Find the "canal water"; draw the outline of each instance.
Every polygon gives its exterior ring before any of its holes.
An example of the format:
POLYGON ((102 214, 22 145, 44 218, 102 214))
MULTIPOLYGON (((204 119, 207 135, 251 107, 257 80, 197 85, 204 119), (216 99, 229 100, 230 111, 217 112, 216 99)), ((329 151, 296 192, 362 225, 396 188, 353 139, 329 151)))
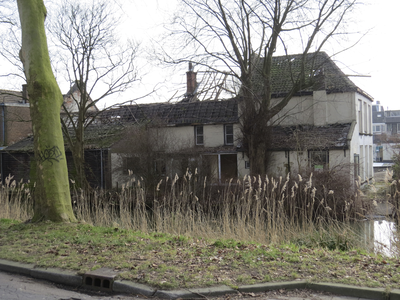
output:
POLYGON ((354 229, 359 235, 363 242, 366 249, 372 250, 376 253, 380 253, 384 255, 394 257, 398 257, 400 252, 398 248, 399 242, 397 232, 396 224, 392 221, 383 217, 377 217, 370 220, 360 221, 354 224, 354 229))

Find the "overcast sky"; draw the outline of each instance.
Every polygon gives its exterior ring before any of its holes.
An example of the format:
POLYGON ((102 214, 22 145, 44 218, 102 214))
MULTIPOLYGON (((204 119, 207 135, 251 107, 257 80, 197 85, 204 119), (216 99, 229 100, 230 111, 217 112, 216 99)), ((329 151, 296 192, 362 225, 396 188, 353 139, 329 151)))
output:
MULTIPOLYGON (((399 15, 400 5, 400 0, 363 0, 354 17, 354 21, 349 28, 349 32, 364 32, 368 34, 354 47, 334 57, 335 61, 346 75, 356 75, 349 78, 362 89, 368 93, 386 109, 400 109, 400 98, 395 91, 400 84, 400 60, 398 59, 400 50, 400 41, 399 37, 400 23, 399 15)), ((161 1, 157 0, 149 0, 145 1, 131 1, 129 13, 132 17, 129 22, 137 30, 132 30, 133 36, 145 42, 148 37, 158 33, 161 29, 160 23, 170 20, 170 14, 176 10, 176 0, 161 1)), ((168 98, 179 85, 185 85, 185 76, 184 72, 169 82, 160 97, 168 98)), ((334 49, 327 49, 328 54, 334 54, 328 52, 338 52, 342 50, 338 47, 334 49)), ((161 71, 154 68, 152 73, 155 78, 161 71)), ((348 43, 357 42, 355 34, 354 39, 348 43)))
MULTIPOLYGON (((387 109, 400 109, 399 97, 395 91, 400 84, 400 61, 396 58, 399 56, 400 46, 399 36, 400 22, 398 15, 400 4, 400 0, 364 0, 355 16, 355 20, 349 28, 350 32, 358 31, 365 32, 370 31, 356 46, 334 57, 336 64, 348 75, 357 75, 366 77, 350 77, 350 79, 387 109)), ((163 29, 162 24, 169 21, 176 10, 178 0, 148 0, 144 1, 120 0, 124 7, 124 14, 121 18, 124 22, 125 35, 141 43, 143 47, 148 47, 150 39, 161 33, 163 29)), ((143 69, 146 73, 143 78, 143 82, 133 89, 117 98, 109 99, 107 104, 129 100, 145 94, 156 84, 160 87, 159 91, 145 101, 160 102, 168 100, 178 91, 178 95, 185 93, 185 72, 188 66, 181 66, 180 70, 175 70, 175 76, 171 75, 172 70, 164 70, 157 66, 148 63, 143 69)), ((1 88, 10 88, 10 82, 0 78, 1 88)), ((342 51, 338 49, 326 49, 327 53, 342 51)), ((67 92, 65 85, 61 85, 63 94, 67 92)))
POLYGON ((372 77, 350 77, 351 80, 368 93, 386 109, 400 109, 400 98, 396 90, 400 82, 400 63, 399 59, 400 43, 399 37, 400 23, 399 15, 400 5, 400 1, 396 0, 370 0, 368 4, 362 6, 359 13, 360 23, 354 26, 366 30, 371 27, 371 31, 366 35, 358 45, 342 54, 338 56, 338 60, 344 64, 337 63, 346 74, 354 74, 367 75, 372 77), (350 66, 346 69, 344 65, 350 66))

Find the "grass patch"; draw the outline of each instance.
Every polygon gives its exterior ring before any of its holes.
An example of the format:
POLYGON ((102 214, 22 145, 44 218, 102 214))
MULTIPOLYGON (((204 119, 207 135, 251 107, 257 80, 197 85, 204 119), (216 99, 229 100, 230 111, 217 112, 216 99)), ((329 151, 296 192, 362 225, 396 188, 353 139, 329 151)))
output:
POLYGON ((370 249, 361 244, 361 238, 348 226, 353 217, 361 212, 360 197, 340 204, 340 198, 327 187, 319 197, 313 186, 312 175, 308 180, 284 178, 275 179, 248 177, 233 185, 214 187, 187 175, 182 179, 165 180, 157 186, 157 190, 150 198, 138 180, 129 184, 119 193, 100 191, 87 192, 74 190, 73 195, 74 210, 79 222, 75 224, 33 223, 21 223, 32 216, 32 200, 28 189, 9 180, 2 188, 0 194, 0 229, 0 258, 29 263, 43 267, 55 267, 74 270, 80 274, 103 267, 118 270, 120 278, 168 289, 202 287, 224 284, 233 287, 249 284, 300 279, 311 281, 338 282, 373 287, 378 286, 390 288, 397 286, 400 262, 395 258, 387 258, 372 254, 370 249), (343 223, 338 223, 337 218, 344 219, 343 223))
POLYGON ((2 219, 0 223, 0 258, 34 264, 43 267, 55 267, 73 270, 81 273, 103 267, 110 268, 119 271, 119 277, 125 279, 147 284, 165 289, 197 287, 224 284, 231 286, 286 280, 304 279, 311 281, 322 281, 352 284, 363 286, 392 288, 397 287, 400 267, 398 259, 382 257, 378 255, 368 255, 362 251, 343 251, 317 247, 308 248, 291 243, 279 246, 239 242, 231 239, 225 240, 200 239, 164 234, 144 234, 140 232, 109 227, 96 227, 86 224, 55 224, 51 223, 31 224, 18 223, 14 221, 2 219))

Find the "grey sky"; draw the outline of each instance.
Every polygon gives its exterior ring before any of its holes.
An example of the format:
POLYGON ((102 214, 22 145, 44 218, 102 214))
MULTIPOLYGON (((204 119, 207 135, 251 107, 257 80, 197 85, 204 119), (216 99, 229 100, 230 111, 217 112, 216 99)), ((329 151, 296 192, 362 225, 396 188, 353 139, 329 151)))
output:
MULTIPOLYGON (((400 23, 398 15, 400 8, 400 0, 365 0, 354 16, 354 21, 349 27, 349 32, 359 31, 364 32, 370 31, 355 47, 335 56, 335 60, 345 73, 349 75, 365 75, 371 77, 350 77, 351 80, 381 103, 387 109, 400 109, 400 102, 397 95, 392 92, 393 88, 398 86, 400 82, 400 62, 397 58, 400 44, 397 37, 400 23)), ((163 31, 162 23, 167 22, 176 10, 178 0, 149 0, 143 1, 119 0, 123 7, 124 13, 121 19, 124 23, 122 31, 124 36, 140 42, 147 52, 151 52, 150 40, 155 37, 163 31)), ((145 75, 142 83, 122 95, 107 100, 107 104, 129 100, 145 94, 152 89, 157 83, 161 90, 145 101, 160 102, 168 100, 178 91, 178 95, 184 93, 185 77, 186 66, 182 66, 176 70, 167 70, 143 60, 141 64, 142 71, 145 75)), ((13 88, 13 82, 0 78, 0 88, 13 88)), ((339 45, 335 45, 333 49, 325 49, 328 54, 342 50, 339 45)), ((67 92, 68 86, 60 82, 63 93, 67 92)), ((343 45, 355 42, 349 35, 349 41, 343 45)), ((4 68, 6 63, 0 62, 4 68)), ((52 4, 58 1, 52 0, 52 4)))

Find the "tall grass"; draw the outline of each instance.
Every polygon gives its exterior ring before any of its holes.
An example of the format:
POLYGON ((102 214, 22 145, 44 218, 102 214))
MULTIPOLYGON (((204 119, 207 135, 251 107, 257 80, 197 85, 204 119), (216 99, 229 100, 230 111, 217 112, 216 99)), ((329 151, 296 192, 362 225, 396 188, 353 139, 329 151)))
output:
POLYGON ((24 221, 30 219, 33 215, 33 203, 30 190, 27 185, 22 182, 23 181, 17 182, 9 175, 5 180, 4 184, 0 183, 0 218, 12 219, 16 220, 20 220, 24 221))
MULTIPOLYGON (((363 207, 355 204, 360 202, 356 193, 346 199, 337 199, 337 194, 323 185, 317 190, 312 173, 306 180, 299 176, 295 178, 252 177, 248 176, 236 181, 232 180, 223 184, 213 184, 195 174, 188 172, 182 177, 164 178, 156 186, 155 190, 147 190, 141 179, 132 178, 120 191, 93 190, 87 191, 73 188, 72 193, 73 207, 78 220, 100 226, 112 226, 148 232, 159 232, 216 239, 234 239, 264 243, 273 243, 280 244, 292 241, 307 245, 310 241, 323 245, 327 235, 334 240, 349 230, 338 224, 337 220, 351 220, 365 212, 363 207)), ((0 218, 8 218, 27 221, 32 215, 32 201, 29 190, 9 179, 2 187, 0 197, 0 205, 5 208, 0 211, 0 218)))

